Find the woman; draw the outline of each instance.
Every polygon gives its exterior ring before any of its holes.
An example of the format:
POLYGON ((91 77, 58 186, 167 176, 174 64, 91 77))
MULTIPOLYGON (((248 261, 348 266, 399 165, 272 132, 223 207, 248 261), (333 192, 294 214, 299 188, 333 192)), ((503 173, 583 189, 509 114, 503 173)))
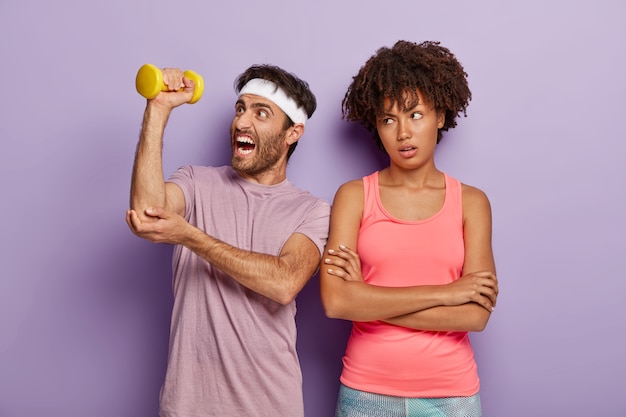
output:
POLYGON ((357 121, 374 133, 374 140, 389 156, 389 166, 366 177, 343 184, 336 193, 331 214, 330 233, 320 272, 322 301, 328 317, 354 321, 345 354, 336 416, 481 416, 479 380, 468 332, 483 330, 496 303, 498 289, 491 243, 491 210, 487 196, 477 188, 463 184, 436 168, 434 157, 435 148, 444 131, 456 126, 456 117, 465 112, 471 96, 464 69, 452 53, 437 42, 414 43, 400 40, 391 48, 381 48, 366 63, 354 78, 342 102, 343 116, 347 121, 357 121))

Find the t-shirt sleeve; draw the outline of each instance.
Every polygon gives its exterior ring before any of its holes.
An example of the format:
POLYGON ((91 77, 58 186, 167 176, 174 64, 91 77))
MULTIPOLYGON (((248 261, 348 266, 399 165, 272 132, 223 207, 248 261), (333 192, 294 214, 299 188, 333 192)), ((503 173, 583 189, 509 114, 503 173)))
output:
POLYGON ((194 200, 195 195, 194 188, 194 172, 192 167, 188 165, 179 168, 171 175, 168 181, 179 186, 183 193, 185 201, 185 214, 184 218, 189 221, 195 201, 194 200))
POLYGON ((316 245, 320 253, 320 259, 327 241, 329 230, 330 205, 325 200, 318 200, 316 203, 308 213, 305 219, 294 232, 303 234, 313 241, 316 245))

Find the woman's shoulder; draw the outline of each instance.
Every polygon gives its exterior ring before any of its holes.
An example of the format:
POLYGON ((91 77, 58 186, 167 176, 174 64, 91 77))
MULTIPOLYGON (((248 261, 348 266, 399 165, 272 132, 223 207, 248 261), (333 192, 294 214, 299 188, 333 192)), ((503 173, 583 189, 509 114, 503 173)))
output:
POLYGON ((463 194, 463 198, 484 200, 482 199, 488 200, 487 194, 484 191, 477 187, 463 183, 459 183, 461 184, 461 190, 463 194))
POLYGON ((341 185, 338 189, 335 196, 335 201, 342 199, 353 200, 359 197, 362 200, 364 193, 363 189, 364 187, 364 183, 363 179, 356 179, 347 182, 341 185))
POLYGON ((363 187, 364 181, 361 177, 360 179, 356 179, 346 182, 339 187, 339 190, 343 190, 354 191, 360 188, 361 190, 363 187))
POLYGON ((379 171, 376 171, 361 178, 355 179, 342 184, 339 188, 340 191, 348 193, 354 193, 363 194, 364 185, 374 184, 378 181, 378 177, 379 171))
POLYGON ((484 191, 477 187, 463 183, 461 183, 462 200, 463 204, 464 212, 467 212, 471 210, 485 210, 490 211, 490 204, 489 199, 487 195, 484 191))

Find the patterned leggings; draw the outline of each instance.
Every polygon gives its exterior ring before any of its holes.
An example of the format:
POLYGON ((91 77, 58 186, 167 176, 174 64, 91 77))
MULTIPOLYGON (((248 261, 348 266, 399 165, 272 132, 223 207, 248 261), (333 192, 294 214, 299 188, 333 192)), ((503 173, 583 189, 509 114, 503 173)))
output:
POLYGON ((339 391, 339 395, 335 417, 482 417, 480 398, 478 393, 469 397, 418 398, 407 398, 384 395, 355 390, 342 384, 339 391))

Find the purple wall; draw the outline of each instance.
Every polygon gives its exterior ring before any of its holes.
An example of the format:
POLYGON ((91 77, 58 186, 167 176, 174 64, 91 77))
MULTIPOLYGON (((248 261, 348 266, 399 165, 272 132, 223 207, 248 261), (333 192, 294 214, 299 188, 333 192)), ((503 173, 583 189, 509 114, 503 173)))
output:
MULTIPOLYGON (((233 80, 248 64, 269 62, 280 65, 310 81, 320 104, 289 167, 290 179, 329 201, 340 184, 379 168, 380 158, 373 154, 367 133, 340 120, 340 102, 353 74, 376 49, 400 39, 440 40, 454 51, 467 69, 474 96, 467 118, 445 137, 438 151, 439 168, 489 193, 494 211, 494 243, 501 287, 499 304, 486 331, 473 336, 483 384, 482 396, 486 417, 626 415, 623 394, 626 375, 623 259, 626 254, 625 82, 626 66, 626 2, 522 1, 425 2, 407 1, 373 2, 350 0, 239 2, 119 0, 97 1, 1 0, 0 5, 0 171, 4 179, 0 209, 0 417, 154 417, 165 363, 171 301, 169 248, 142 241, 128 231, 124 221, 132 161, 145 101, 134 92, 134 73, 143 62, 194 69, 206 77, 205 97, 197 104, 175 110, 166 135, 165 168, 168 173, 183 163, 220 164, 228 161, 227 129, 234 103, 233 80)), ((299 346, 303 369, 307 417, 332 416, 348 323, 324 318, 314 279, 299 298, 299 346)))

